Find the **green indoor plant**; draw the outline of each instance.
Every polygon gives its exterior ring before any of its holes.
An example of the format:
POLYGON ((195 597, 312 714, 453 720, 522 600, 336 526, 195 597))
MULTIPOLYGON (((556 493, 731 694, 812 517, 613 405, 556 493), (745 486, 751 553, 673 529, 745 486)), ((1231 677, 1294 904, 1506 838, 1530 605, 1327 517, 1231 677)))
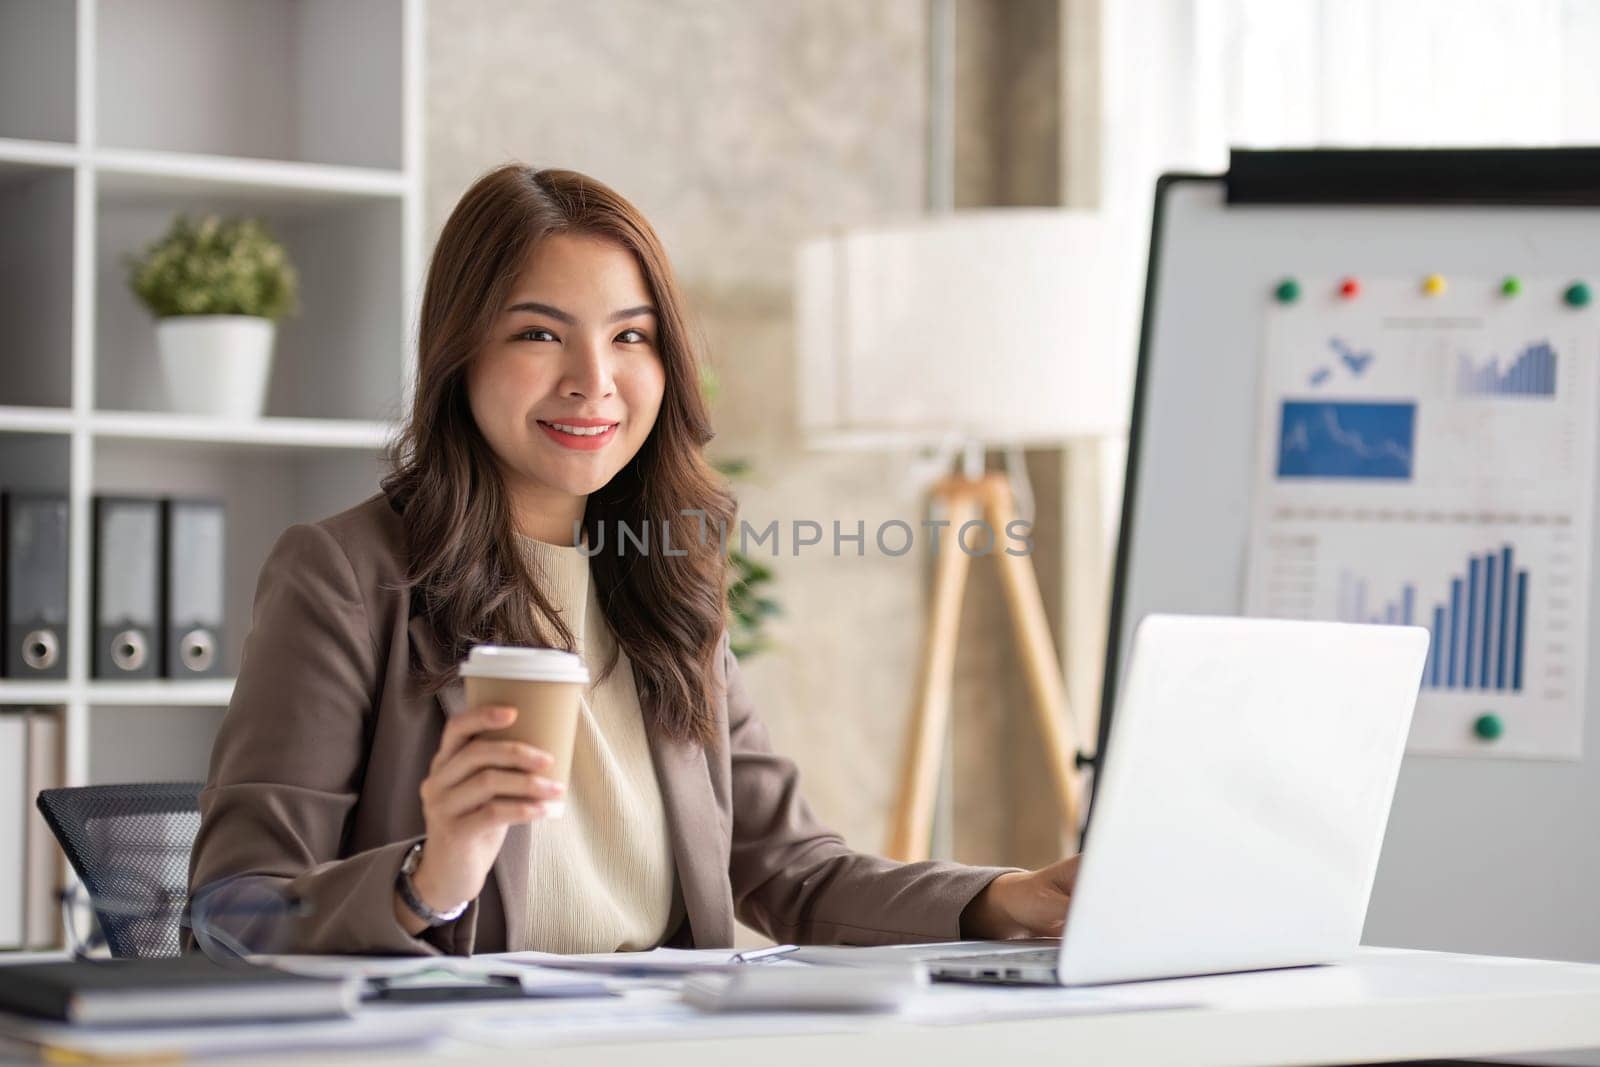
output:
MULTIPOLYGON (((731 651, 740 659, 767 648, 771 642, 765 630, 767 618, 781 614, 781 606, 769 595, 774 576, 770 569, 737 549, 737 532, 731 529, 728 533, 730 578, 727 594, 728 625, 731 651)), ((715 468, 730 480, 747 474, 750 466, 743 460, 733 459, 714 463, 715 468)), ((713 370, 706 365, 701 372, 702 391, 709 404, 716 396, 720 386, 713 370)))
POLYGON ((158 344, 172 407, 181 412, 246 417, 258 417, 263 411, 276 323, 298 310, 298 276, 284 248, 257 219, 208 216, 195 220, 180 213, 165 234, 126 261, 131 289, 157 320, 158 344))

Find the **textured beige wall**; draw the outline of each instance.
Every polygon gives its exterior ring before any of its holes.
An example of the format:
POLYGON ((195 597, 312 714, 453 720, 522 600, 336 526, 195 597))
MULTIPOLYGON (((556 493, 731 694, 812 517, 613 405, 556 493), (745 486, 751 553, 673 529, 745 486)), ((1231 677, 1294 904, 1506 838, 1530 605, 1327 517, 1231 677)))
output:
MULTIPOLYGON (((754 470, 739 486, 742 515, 759 528, 770 520, 865 521, 869 531, 890 517, 920 522, 924 502, 904 481, 905 455, 816 455, 801 450, 794 428, 794 347, 790 319, 791 254, 795 241, 835 225, 911 217, 923 211, 926 106, 925 0, 697 0, 691 3, 611 0, 582 4, 541 0, 430 0, 427 124, 428 207, 434 232, 476 174, 507 159, 574 168, 612 184, 637 204, 658 227, 694 306, 722 384, 713 456, 748 458, 754 470)), ((743 670, 778 746, 798 760, 812 805, 858 847, 878 849, 884 842, 920 641, 928 561, 922 553, 836 557, 814 548, 791 556, 773 560, 785 616, 773 627, 778 648, 749 660, 743 670)), ((1021 691, 992 565, 976 560, 957 684, 956 859, 1039 863, 1054 852, 1047 796, 1021 691)), ((1051 176, 1019 178, 1004 159, 977 168, 984 180, 1038 199, 1040 183, 1054 181, 1057 149, 1054 142, 1034 149, 1051 176)), ((1047 591, 1057 588, 1048 523, 1058 503, 1040 489, 1040 563, 1047 591)), ((1054 483, 1054 458, 1035 455, 1044 488, 1054 483)), ((1018 40, 1014 19, 995 29, 996 40, 1018 40)), ((1024 94, 1010 86, 997 94, 1015 109, 1024 94)), ((992 41, 979 69, 1003 59, 992 41)), ((1023 109, 1035 124, 1047 100, 1023 109)))
POLYGON ((1059 8, 1063 0, 961 0, 956 7, 956 207, 1013 206, 1047 206, 1061 203, 1060 109, 1061 99, 1059 8))

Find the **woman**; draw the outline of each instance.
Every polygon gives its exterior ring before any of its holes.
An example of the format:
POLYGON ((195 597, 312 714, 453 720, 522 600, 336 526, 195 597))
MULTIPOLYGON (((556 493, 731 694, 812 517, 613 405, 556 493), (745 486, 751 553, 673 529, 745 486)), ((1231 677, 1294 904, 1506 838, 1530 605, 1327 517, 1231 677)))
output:
POLYGON ((817 821, 797 790, 795 765, 773 752, 741 679, 724 630, 726 564, 720 536, 736 514, 732 495, 701 455, 711 433, 680 293, 654 229, 616 192, 578 173, 507 165, 485 175, 463 197, 440 234, 424 290, 414 406, 380 493, 340 515, 285 531, 263 567, 235 694, 215 745, 191 867, 191 888, 248 882, 300 903, 296 919, 275 931, 273 949, 317 953, 461 953, 532 949, 572 952, 731 945, 736 917, 778 940, 864 944, 1059 933, 1076 860, 1032 872, 931 862, 902 864, 855 852, 817 821), (473 643, 557 646, 583 655, 592 669, 567 792, 541 776, 550 758, 529 746, 477 737, 510 721, 514 708, 467 707, 454 668, 473 643), (542 821, 546 803, 565 799, 565 818, 542 821))

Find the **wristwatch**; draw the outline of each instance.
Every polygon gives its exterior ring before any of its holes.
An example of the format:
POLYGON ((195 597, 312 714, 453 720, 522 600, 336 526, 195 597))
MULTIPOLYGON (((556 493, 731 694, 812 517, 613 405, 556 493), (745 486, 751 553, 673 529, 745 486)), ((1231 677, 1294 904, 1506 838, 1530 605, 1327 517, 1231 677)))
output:
POLYGON ((408 909, 432 927, 444 925, 460 917, 466 910, 470 901, 466 901, 446 911, 439 911, 429 906, 416 890, 412 878, 420 862, 424 841, 418 841, 407 852, 401 865, 396 881, 396 888, 408 909))

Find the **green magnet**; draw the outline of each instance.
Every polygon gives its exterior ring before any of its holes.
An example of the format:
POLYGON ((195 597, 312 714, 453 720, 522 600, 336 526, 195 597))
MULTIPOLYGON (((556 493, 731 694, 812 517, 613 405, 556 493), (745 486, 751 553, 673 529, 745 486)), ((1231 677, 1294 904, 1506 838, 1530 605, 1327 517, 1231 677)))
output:
POLYGON ((1521 291, 1522 287, 1520 280, 1514 276, 1508 276, 1502 282, 1500 288, 1501 293, 1505 296, 1510 297, 1518 295, 1521 291))
POLYGON ((1498 715, 1491 713, 1483 713, 1475 720, 1473 726, 1474 733, 1483 740, 1491 741, 1500 737, 1503 732, 1503 723, 1498 715))
POLYGON ((1572 307, 1584 307, 1590 303, 1592 294, 1589 286, 1583 282, 1575 282, 1565 290, 1564 299, 1567 304, 1572 307))
POLYGON ((1278 302, 1285 304, 1293 303, 1298 300, 1301 292, 1299 283, 1294 278, 1286 278, 1278 284, 1275 290, 1275 296, 1278 302))

